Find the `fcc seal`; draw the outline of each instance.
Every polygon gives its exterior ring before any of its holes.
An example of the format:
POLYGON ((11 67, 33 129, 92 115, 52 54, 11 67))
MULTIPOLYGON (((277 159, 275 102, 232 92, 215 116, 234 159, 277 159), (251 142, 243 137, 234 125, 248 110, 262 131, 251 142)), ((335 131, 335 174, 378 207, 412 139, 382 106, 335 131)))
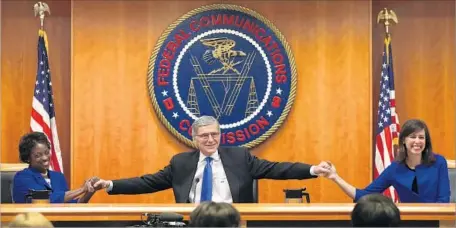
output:
POLYGON ((293 56, 284 37, 272 23, 259 14, 249 9, 235 5, 215 4, 193 10, 184 15, 168 27, 160 37, 149 61, 148 86, 153 106, 159 118, 169 131, 181 141, 192 147, 191 125, 196 118, 203 115, 211 115, 219 120, 222 133, 220 144, 226 146, 244 146, 250 148, 260 144, 280 127, 290 110, 296 94, 296 70, 293 56))

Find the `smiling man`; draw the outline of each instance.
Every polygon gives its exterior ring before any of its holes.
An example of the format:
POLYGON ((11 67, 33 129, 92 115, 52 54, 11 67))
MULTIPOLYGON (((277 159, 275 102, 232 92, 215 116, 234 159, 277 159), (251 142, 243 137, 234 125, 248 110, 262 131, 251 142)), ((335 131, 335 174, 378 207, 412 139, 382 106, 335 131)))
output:
POLYGON ((163 169, 154 174, 147 174, 140 177, 110 181, 101 179, 93 184, 96 190, 106 188, 109 194, 137 194, 150 193, 173 188, 176 203, 200 202, 207 201, 235 203, 253 203, 253 179, 308 179, 327 174, 330 170, 329 163, 323 162, 316 166, 312 166, 304 163, 278 162, 272 162, 255 157, 244 147, 220 147, 221 132, 218 121, 213 116, 203 116, 194 121, 192 128, 193 140, 198 149, 196 151, 180 153, 172 157, 170 164, 163 169))

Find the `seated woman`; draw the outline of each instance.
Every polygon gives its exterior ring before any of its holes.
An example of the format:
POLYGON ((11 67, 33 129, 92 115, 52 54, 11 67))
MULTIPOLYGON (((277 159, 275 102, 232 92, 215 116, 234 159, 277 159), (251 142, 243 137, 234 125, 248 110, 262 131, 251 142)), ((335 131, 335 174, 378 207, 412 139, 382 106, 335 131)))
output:
POLYGON ((331 172, 325 176, 332 180, 350 197, 356 201, 366 194, 377 193, 381 193, 391 186, 395 188, 399 196, 400 201, 409 203, 418 202, 441 203, 448 203, 450 199, 450 188, 447 161, 443 156, 433 153, 430 134, 427 126, 423 121, 413 119, 405 122, 401 130, 399 137, 399 150, 394 161, 382 172, 380 176, 364 189, 357 189, 339 177, 334 166, 332 165, 331 172))
POLYGON ((30 190, 50 190, 50 203, 84 203, 88 202, 94 193, 89 180, 81 187, 77 189, 69 191, 66 181, 62 173, 49 170, 50 162, 50 143, 44 133, 38 132, 34 132, 24 135, 21 139, 19 145, 19 153, 21 161, 29 164, 29 167, 16 173, 13 182, 13 199, 15 203, 31 203, 27 199, 30 190))

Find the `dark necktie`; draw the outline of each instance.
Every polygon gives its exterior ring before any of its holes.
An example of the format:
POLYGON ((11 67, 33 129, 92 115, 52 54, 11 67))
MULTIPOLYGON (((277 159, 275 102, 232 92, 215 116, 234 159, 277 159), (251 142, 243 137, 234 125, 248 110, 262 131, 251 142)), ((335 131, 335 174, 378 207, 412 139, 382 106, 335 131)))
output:
POLYGON ((200 202, 209 201, 213 200, 212 199, 212 172, 211 161, 214 160, 210 157, 205 157, 206 163, 203 173, 202 188, 200 202))

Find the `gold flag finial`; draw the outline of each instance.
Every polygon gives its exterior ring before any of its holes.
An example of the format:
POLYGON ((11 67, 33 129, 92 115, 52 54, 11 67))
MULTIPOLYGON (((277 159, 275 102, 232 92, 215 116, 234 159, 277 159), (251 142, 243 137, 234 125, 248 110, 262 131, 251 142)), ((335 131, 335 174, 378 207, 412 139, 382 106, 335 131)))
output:
POLYGON ((50 14, 50 10, 47 4, 43 2, 39 2, 35 4, 34 7, 35 16, 39 15, 41 24, 41 29, 43 29, 44 25, 45 12, 48 12, 49 16, 50 14))
POLYGON ((386 32, 389 36, 389 32, 390 20, 396 23, 397 25, 398 21, 397 16, 393 10, 389 10, 386 8, 385 8, 379 12, 377 18, 377 23, 380 23, 382 20, 385 26, 386 32))

